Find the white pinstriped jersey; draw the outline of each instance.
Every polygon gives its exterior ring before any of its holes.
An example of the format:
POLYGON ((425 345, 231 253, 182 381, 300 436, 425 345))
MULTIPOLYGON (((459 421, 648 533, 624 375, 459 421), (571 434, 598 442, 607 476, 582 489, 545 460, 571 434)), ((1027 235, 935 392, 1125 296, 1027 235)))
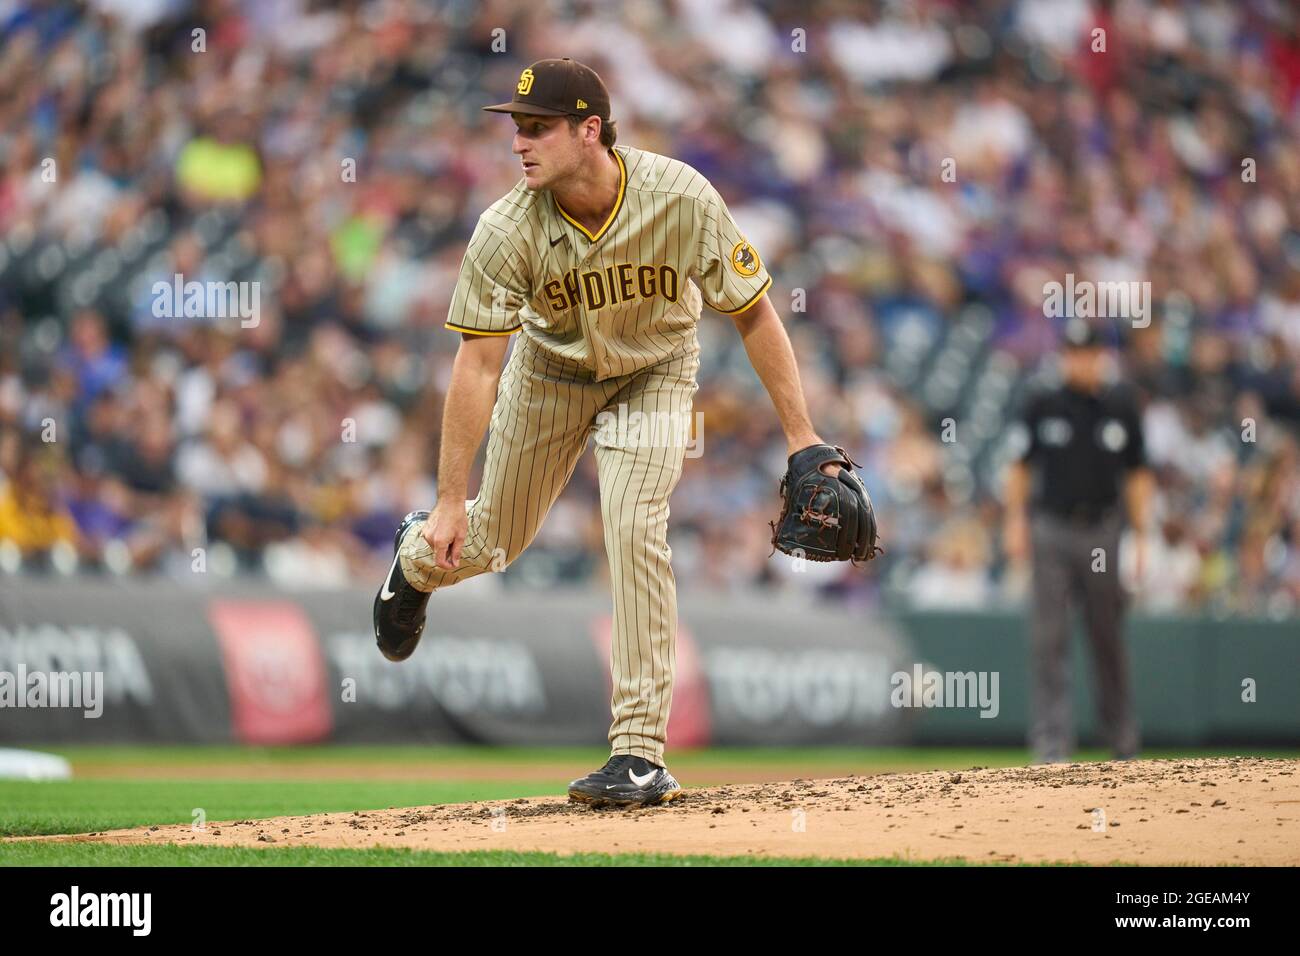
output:
POLYGON ((772 282, 757 252, 745 240, 720 195, 703 175, 681 161, 635 148, 617 145, 611 150, 620 168, 620 189, 611 215, 597 232, 591 233, 561 208, 549 190, 529 190, 523 180, 481 215, 463 259, 445 327, 456 331, 500 335, 521 330, 546 356, 591 370, 596 380, 625 375, 696 349, 696 327, 703 303, 720 312, 735 314, 756 303, 772 282))

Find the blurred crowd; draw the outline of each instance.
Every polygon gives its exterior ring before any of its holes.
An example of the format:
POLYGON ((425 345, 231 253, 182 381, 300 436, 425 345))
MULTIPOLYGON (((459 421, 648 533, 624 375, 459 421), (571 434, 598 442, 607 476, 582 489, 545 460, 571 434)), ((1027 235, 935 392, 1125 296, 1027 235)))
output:
MULTIPOLYGON (((1043 284, 1065 277, 1151 281, 1151 325, 1114 327, 1120 371, 1138 387, 1159 494, 1145 581, 1131 583, 1150 610, 1293 615, 1300 592, 1300 13, 1286 0, 982 0, 944 2, 637 0, 625 3, 246 0, 98 0, 77 4, 0 0, 0 570, 263 574, 288 587, 379 581, 401 515, 434 502, 439 426, 456 335, 441 328, 464 246, 480 212, 517 182, 509 120, 478 109, 507 95, 524 64, 566 54, 593 65, 610 87, 621 142, 680 158, 712 179, 776 280, 770 295, 791 332, 817 430, 862 460, 887 549, 870 570, 768 558, 785 441, 729 320, 709 313, 701 319, 703 455, 689 460, 672 502, 673 565, 683 588, 775 588, 864 602, 898 598, 929 607, 984 607, 1022 597, 1026 572, 1003 556, 997 467, 972 471, 962 453, 963 392, 932 399, 893 360, 921 342, 941 348, 959 315, 986 316, 970 374, 996 367, 1014 382, 996 416, 1009 431, 1026 388, 1051 380, 1057 329, 1043 314, 1043 284), (258 321, 158 316, 150 290, 178 274, 201 281, 257 280, 261 290, 258 321)), ((587 455, 532 548, 493 587, 599 583, 605 572, 594 465, 587 455)))

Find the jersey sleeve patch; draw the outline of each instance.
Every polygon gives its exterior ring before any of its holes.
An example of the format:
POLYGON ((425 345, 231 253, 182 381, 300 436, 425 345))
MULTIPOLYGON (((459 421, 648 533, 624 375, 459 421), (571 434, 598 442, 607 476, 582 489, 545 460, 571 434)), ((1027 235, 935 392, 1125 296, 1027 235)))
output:
POLYGON ((740 275, 747 278, 756 275, 762 266, 758 253, 748 242, 742 240, 733 247, 730 261, 736 272, 740 275))
POLYGON ((722 198, 712 186, 708 184, 701 196, 695 239, 697 254, 696 283, 699 287, 704 304, 721 313, 734 315, 752 306, 771 286, 771 278, 764 266, 758 251, 744 236, 722 198))

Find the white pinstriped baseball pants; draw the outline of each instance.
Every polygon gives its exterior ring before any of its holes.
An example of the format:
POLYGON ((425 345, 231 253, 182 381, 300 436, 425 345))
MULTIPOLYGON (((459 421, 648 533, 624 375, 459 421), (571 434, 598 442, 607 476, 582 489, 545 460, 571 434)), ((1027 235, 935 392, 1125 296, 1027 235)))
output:
MULTIPOLYGON (((698 350, 626 376, 596 382, 589 371, 553 361, 520 335, 504 370, 490 422, 484 471, 478 495, 468 506, 468 530, 459 568, 449 571, 437 567, 422 534, 423 523, 410 528, 400 547, 401 565, 408 580, 423 590, 447 587, 465 578, 506 567, 530 545, 546 515, 572 475, 602 412, 676 415, 675 421, 688 420, 697 386, 698 350)), ((681 475, 685 446, 681 441, 662 441, 662 434, 653 440, 623 441, 609 446, 598 440, 595 447, 605 543, 613 595, 611 658, 613 720, 608 735, 612 754, 636 754, 662 766, 673 687, 677 607, 667 530, 670 496, 681 475)))

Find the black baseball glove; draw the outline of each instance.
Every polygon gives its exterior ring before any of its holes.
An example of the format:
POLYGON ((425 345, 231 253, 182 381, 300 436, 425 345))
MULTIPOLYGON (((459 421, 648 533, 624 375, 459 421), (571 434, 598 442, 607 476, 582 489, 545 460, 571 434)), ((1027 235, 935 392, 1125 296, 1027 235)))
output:
POLYGON ((770 523, 773 531, 772 544, 774 549, 813 561, 868 561, 878 553, 876 520, 870 498, 860 478, 852 469, 858 466, 842 448, 818 443, 790 455, 787 471, 778 486, 784 503, 778 521, 770 523), (826 463, 840 464, 838 475, 832 477, 819 470, 826 463))

